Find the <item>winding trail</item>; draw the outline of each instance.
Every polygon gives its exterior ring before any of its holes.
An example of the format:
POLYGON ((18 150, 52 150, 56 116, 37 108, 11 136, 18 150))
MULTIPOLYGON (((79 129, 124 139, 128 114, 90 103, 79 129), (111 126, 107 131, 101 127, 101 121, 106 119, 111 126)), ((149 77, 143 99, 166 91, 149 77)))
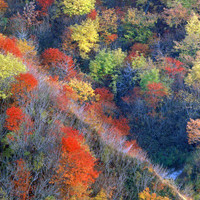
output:
POLYGON ((167 186, 173 190, 171 191, 174 191, 178 196, 181 200, 193 200, 193 198, 189 197, 186 196, 180 193, 176 186, 172 185, 169 180, 165 179, 161 176, 154 170, 154 171, 156 175, 160 180, 161 182, 167 185, 169 185, 167 186))

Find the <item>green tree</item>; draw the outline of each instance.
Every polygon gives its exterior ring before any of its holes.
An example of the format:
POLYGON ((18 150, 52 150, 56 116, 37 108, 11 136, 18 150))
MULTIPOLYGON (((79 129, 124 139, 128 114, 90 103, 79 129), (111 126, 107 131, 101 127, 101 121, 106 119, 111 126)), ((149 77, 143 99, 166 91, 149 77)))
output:
POLYGON ((153 14, 146 14, 143 12, 136 9, 131 8, 130 10, 129 8, 126 16, 122 22, 123 22, 122 29, 124 36, 123 40, 128 43, 133 42, 147 43, 148 39, 153 36, 152 28, 155 26, 155 22, 157 21, 157 16, 153 14))
POLYGON ((141 80, 140 81, 140 85, 143 90, 146 90, 147 89, 147 85, 153 82, 155 83, 159 83, 160 82, 159 75, 159 69, 153 68, 153 69, 146 71, 140 75, 141 80))
POLYGON ((95 58, 95 60, 91 61, 89 66, 91 75, 94 80, 100 83, 102 83, 109 80, 112 80, 110 86, 115 90, 118 71, 122 66, 123 63, 126 56, 126 53, 122 52, 122 50, 120 49, 112 50, 114 51, 104 49, 99 52, 99 53, 95 58))
POLYGON ((172 7, 172 8, 176 6, 178 4, 180 4, 184 7, 191 10, 192 9, 196 7, 196 5, 200 2, 197 0, 160 0, 168 6, 168 7, 172 7))

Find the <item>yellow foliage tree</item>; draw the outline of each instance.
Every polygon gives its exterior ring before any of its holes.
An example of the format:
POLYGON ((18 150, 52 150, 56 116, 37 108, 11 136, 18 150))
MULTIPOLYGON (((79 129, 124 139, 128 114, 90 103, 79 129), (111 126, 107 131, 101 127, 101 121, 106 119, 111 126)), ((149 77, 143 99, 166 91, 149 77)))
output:
POLYGON ((188 74, 188 75, 185 80, 185 83, 189 86, 191 86, 198 87, 200 83, 200 60, 197 56, 195 63, 194 61, 194 65, 188 74))
POLYGON ((188 35, 195 34, 200 34, 200 21, 197 15, 194 13, 190 20, 189 20, 187 25, 186 26, 186 31, 188 35))
POLYGON ((149 188, 146 188, 143 192, 139 193, 139 200, 171 200, 167 197, 165 197, 157 196, 156 193, 152 193, 151 195, 149 188))
POLYGON ((35 45, 34 47, 33 42, 30 41, 30 42, 26 40, 21 40, 21 39, 17 41, 17 45, 18 47, 25 59, 31 59, 35 57, 37 53, 36 49, 35 51, 35 45))
POLYGON ((9 84, 13 77, 14 76, 18 75, 20 73, 26 72, 26 67, 19 59, 15 57, 11 54, 6 55, 0 54, 0 98, 1 98, 5 99, 9 94, 8 88, 9 84))
POLYGON ((74 190, 76 194, 77 195, 75 195, 71 198, 69 199, 72 200, 76 200, 81 198, 81 200, 106 200, 108 199, 106 193, 103 189, 98 193, 96 197, 89 197, 89 196, 91 192, 90 190, 89 190, 85 192, 85 188, 83 186, 79 185, 78 187, 74 188, 74 190), (81 197, 78 195, 82 194, 81 197))
POLYGON ((73 190, 74 194, 71 198, 68 199, 71 200, 75 200, 79 199, 84 200, 90 200, 89 194, 90 196, 90 191, 86 189, 86 187, 80 184, 76 186, 73 186, 73 190))
POLYGON ((102 189, 97 195, 96 197, 90 199, 93 200, 107 200, 108 199, 105 191, 102 189))
POLYGON ((175 41, 176 46, 174 48, 181 52, 180 53, 179 55, 183 62, 189 65, 193 65, 192 64, 195 60, 196 54, 199 50, 200 52, 200 21, 198 17, 194 12, 192 16, 185 27, 186 31, 186 36, 183 40, 179 42, 175 41))
POLYGON ((65 0, 63 1, 58 3, 58 7, 62 7, 62 9, 65 15, 66 14, 70 16, 77 15, 81 15, 91 13, 89 12, 95 8, 95 2, 97 1, 93 0, 65 0))
POLYGON ((72 79, 71 79, 68 85, 77 93, 79 101, 82 103, 85 102, 89 102, 93 101, 98 100, 99 95, 95 95, 95 93, 91 85, 91 83, 82 81, 81 80, 77 80, 76 78, 72 79))
POLYGON ((98 46, 97 42, 99 41, 99 37, 98 30, 99 25, 98 20, 94 20, 88 19, 81 23, 81 25, 77 25, 71 26, 72 33, 72 37, 73 41, 76 41, 78 45, 81 57, 84 58, 88 58, 88 54, 92 49, 97 50, 98 46))
POLYGON ((143 70, 147 68, 148 64, 146 59, 142 54, 141 56, 137 56, 132 58, 132 66, 134 70, 138 70, 142 69, 143 70))

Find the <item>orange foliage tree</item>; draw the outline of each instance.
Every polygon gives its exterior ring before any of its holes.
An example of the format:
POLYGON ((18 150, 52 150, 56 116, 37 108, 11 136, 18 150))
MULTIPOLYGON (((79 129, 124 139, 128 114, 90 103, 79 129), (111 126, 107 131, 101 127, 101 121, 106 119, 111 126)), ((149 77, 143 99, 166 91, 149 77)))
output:
POLYGON ((89 18, 93 20, 95 20, 97 16, 97 11, 95 9, 91 11, 87 16, 89 18))
POLYGON ((20 97, 24 98, 22 99, 26 98, 27 93, 31 91, 38 85, 38 81, 37 80, 33 75, 29 73, 26 73, 22 74, 21 72, 21 74, 15 77, 15 83, 14 81, 11 85, 11 92, 13 95, 14 99, 16 99, 16 100, 20 97))
POLYGON ((35 57, 36 59, 37 52, 35 48, 34 43, 33 41, 28 41, 24 39, 22 39, 24 40, 20 39, 17 41, 17 45, 22 54, 24 59, 27 61, 28 59, 30 60, 34 60, 35 57))
POLYGON ((152 82, 152 83, 147 84, 146 98, 145 98, 149 106, 155 109, 160 101, 162 101, 162 99, 166 96, 168 95, 167 90, 163 84, 161 83, 152 82))
POLYGON ((12 194, 15 198, 16 197, 21 200, 27 200, 29 196, 29 192, 31 188, 30 186, 31 174, 29 170, 27 169, 25 161, 22 159, 16 161, 17 165, 17 167, 15 173, 15 174, 12 179, 11 182, 13 186, 12 194))
POLYGON ((110 44, 115 41, 118 37, 118 35, 116 34, 109 34, 104 36, 105 38, 105 42, 106 44, 110 44))
POLYGON ((139 55, 142 54, 145 56, 149 54, 150 52, 149 46, 146 44, 139 43, 135 43, 131 48, 131 50, 129 54, 133 53, 137 53, 138 51, 139 55))
POLYGON ((189 119, 191 120, 187 123, 187 127, 188 139, 189 144, 195 144, 200 142, 200 119, 195 119, 197 120, 189 119))
POLYGON ((69 77, 72 77, 76 75, 76 71, 73 69, 74 65, 73 61, 71 57, 66 55, 58 49, 56 48, 48 48, 50 49, 46 49, 42 54, 42 64, 46 66, 48 68, 53 68, 54 70, 57 69, 57 70, 60 69, 65 71, 69 77))
POLYGON ((99 174, 94 168, 96 159, 92 156, 88 146, 84 143, 83 136, 79 134, 79 131, 75 130, 70 127, 64 127, 61 131, 65 134, 62 140, 62 149, 61 156, 57 170, 53 182, 57 183, 60 190, 60 195, 62 199, 67 199, 71 198, 80 199, 87 195, 87 191, 90 186, 95 180, 99 174))
POLYGON ((7 115, 6 122, 5 124, 7 129, 11 131, 17 131, 19 130, 21 125, 23 122, 24 116, 23 111, 18 107, 13 107, 15 106, 12 107, 7 109, 6 114, 7 115))
POLYGON ((58 108, 62 110, 62 111, 66 111, 68 110, 68 106, 71 101, 72 100, 76 102, 77 100, 78 102, 78 97, 77 93, 73 90, 73 88, 67 85, 64 85, 62 89, 61 88, 61 93, 57 96, 57 100, 56 100, 58 108))
POLYGON ((43 64, 49 66, 53 65, 57 65, 61 67, 65 67, 65 65, 66 63, 70 65, 71 67, 73 64, 73 60, 58 49, 56 48, 48 48, 50 49, 46 49, 42 54, 42 56, 43 64))
POLYGON ((96 104, 92 103, 94 104, 90 107, 90 112, 91 112, 93 108, 95 112, 96 110, 96 116, 98 112, 99 117, 101 114, 101 118, 106 121, 107 121, 107 115, 113 115, 115 110, 116 110, 116 106, 113 100, 114 98, 114 94, 111 93, 107 88, 103 87, 104 88, 96 88, 95 90, 95 94, 99 96, 98 102, 96 104))
POLYGON ((0 0, 0 13, 4 13, 7 9, 8 8, 8 4, 3 0, 0 0))
POLYGON ((2 51, 6 53, 6 54, 8 53, 12 53, 14 56, 22 58, 20 57, 22 57, 22 53, 21 52, 17 46, 16 44, 16 40, 15 38, 11 39, 2 35, 1 33, 0 35, 0 51, 2 51))

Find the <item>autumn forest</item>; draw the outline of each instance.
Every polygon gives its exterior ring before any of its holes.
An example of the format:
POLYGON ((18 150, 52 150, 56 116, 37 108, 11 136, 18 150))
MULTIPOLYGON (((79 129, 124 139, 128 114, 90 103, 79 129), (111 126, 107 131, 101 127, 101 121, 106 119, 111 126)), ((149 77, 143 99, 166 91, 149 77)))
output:
POLYGON ((200 0, 0 0, 0 199, 5 200, 200 200, 200 0))

